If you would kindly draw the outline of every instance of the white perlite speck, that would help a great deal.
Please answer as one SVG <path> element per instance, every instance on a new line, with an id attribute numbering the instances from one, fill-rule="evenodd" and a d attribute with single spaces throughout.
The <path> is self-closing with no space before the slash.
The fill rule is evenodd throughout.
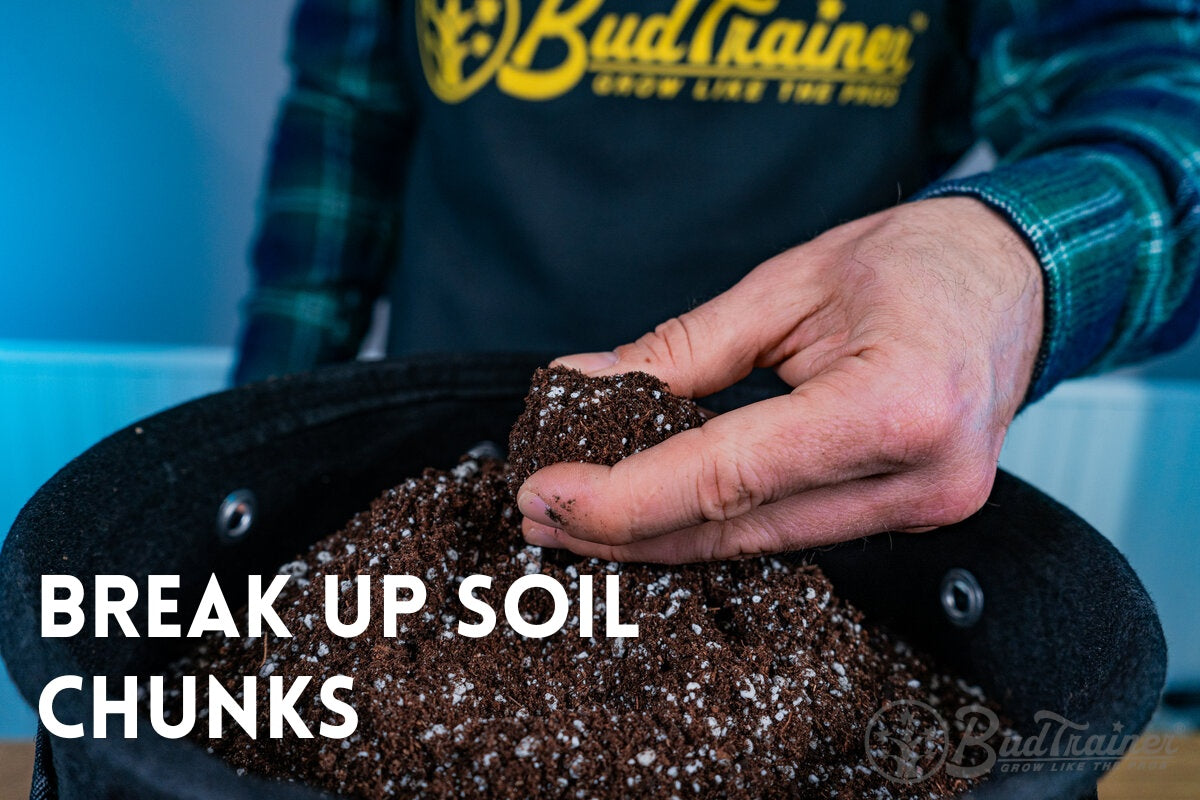
<path id="1" fill-rule="evenodd" d="M 296 578 L 303 577 L 308 572 L 308 565 L 305 561 L 295 560 L 282 565 L 277 569 L 278 574 L 285 574 Z"/>
<path id="2" fill-rule="evenodd" d="M 464 697 L 470 690 L 474 688 L 474 684 L 465 680 L 454 685 L 452 697 L 452 705 L 456 705 L 463 701 Z"/>

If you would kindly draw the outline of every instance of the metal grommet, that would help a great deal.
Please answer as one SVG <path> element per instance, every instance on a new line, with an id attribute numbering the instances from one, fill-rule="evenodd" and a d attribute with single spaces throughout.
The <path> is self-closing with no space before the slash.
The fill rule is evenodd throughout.
<path id="1" fill-rule="evenodd" d="M 254 521 L 256 509 L 256 498 L 252 491 L 245 489 L 239 489 L 229 494 L 222 502 L 219 508 L 216 520 L 216 531 L 219 538 L 223 541 L 232 543 L 242 540 L 249 531 Z"/>
<path id="2" fill-rule="evenodd" d="M 961 568 L 952 568 L 947 572 L 942 581 L 940 591 L 941 604 L 949 621 L 956 626 L 965 628 L 973 626 L 981 617 L 984 604 L 984 594 L 979 582 L 971 572 Z"/>

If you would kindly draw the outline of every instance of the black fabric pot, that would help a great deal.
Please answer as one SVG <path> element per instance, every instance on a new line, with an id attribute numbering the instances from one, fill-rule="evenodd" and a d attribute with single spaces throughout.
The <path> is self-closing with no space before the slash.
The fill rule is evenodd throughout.
<path id="1" fill-rule="evenodd" d="M 33 497 L 17 519 L 0 555 L 0 603 L 8 620 L 0 630 L 0 650 L 18 687 L 34 706 L 45 683 L 60 674 L 151 674 L 182 652 L 189 642 L 159 639 L 93 638 L 90 609 L 84 634 L 70 639 L 40 638 L 40 575 L 72 572 L 90 585 L 93 574 L 181 574 L 183 619 L 189 617 L 211 572 L 219 575 L 231 603 L 244 601 L 246 574 L 273 572 L 277 564 L 337 527 L 381 490 L 429 465 L 445 467 L 481 439 L 504 442 L 540 356 L 507 356 L 414 359 L 337 367 L 216 394 L 153 416 L 102 441 L 66 466 Z M 959 525 L 920 535 L 883 535 L 810 554 L 826 571 L 841 594 L 976 681 L 1005 707 L 1023 735 L 1037 734 L 1034 713 L 1046 709 L 1100 734 L 1140 731 L 1155 707 L 1165 674 L 1165 646 L 1154 606 L 1125 560 L 1106 540 L 1066 509 L 1008 474 L 1000 473 L 988 505 Z M 143 719 L 137 739 L 125 740 L 115 728 L 104 738 L 59 739 L 42 733 L 39 763 L 46 798 L 213 798 L 264 800 L 320 796 L 306 788 L 241 776 L 192 743 L 160 739 Z M 1092 796 L 1099 771 L 991 774 L 974 796 L 988 798 Z M 983 594 L 982 616 L 973 625 L 953 625 L 940 597 L 948 571 L 967 569 Z M 215 524 L 224 498 L 239 489 L 251 489 L 258 503 L 247 535 L 233 540 Z M 91 696 L 86 691 L 61 694 L 55 708 L 60 720 L 91 723 Z M 133 614 L 144 630 L 144 603 Z"/>

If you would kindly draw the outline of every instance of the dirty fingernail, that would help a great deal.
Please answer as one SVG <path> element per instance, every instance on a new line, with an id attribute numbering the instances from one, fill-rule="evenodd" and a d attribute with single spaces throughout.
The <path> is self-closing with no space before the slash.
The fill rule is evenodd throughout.
<path id="1" fill-rule="evenodd" d="M 564 366 L 588 374 L 601 371 L 616 364 L 619 359 L 615 352 L 594 352 L 569 355 L 553 360 L 552 365 Z"/>
<path id="2" fill-rule="evenodd" d="M 554 519 L 558 515 L 551 511 L 545 501 L 532 491 L 525 490 L 518 493 L 518 507 L 523 516 L 535 523 L 550 527 L 561 527 L 561 517 L 558 522 Z"/>

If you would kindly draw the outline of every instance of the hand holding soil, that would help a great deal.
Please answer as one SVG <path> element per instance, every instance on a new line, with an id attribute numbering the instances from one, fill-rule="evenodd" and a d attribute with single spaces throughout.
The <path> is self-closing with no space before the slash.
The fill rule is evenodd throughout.
<path id="1" fill-rule="evenodd" d="M 732 558 L 811 547 L 888 530 L 913 530 L 956 523 L 980 509 L 990 490 L 1004 436 L 1029 387 L 1044 325 L 1041 269 L 1028 245 L 1000 216 L 972 198 L 945 198 L 906 204 L 842 226 L 761 264 L 730 290 L 613 352 L 571 355 L 556 362 L 599 377 L 637 370 L 653 374 L 682 396 L 702 397 L 734 384 L 756 367 L 773 367 L 794 391 L 724 414 L 610 466 L 577 463 L 555 464 L 533 474 L 518 491 L 526 541 L 603 559 L 673 563 Z"/>

